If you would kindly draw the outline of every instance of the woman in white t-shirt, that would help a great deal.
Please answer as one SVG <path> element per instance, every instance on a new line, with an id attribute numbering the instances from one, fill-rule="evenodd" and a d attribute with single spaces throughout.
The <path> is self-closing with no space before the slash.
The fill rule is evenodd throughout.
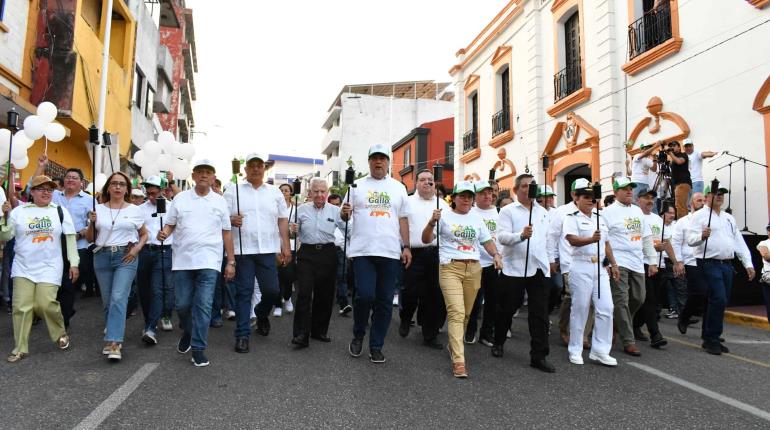
<path id="1" fill-rule="evenodd" d="M 13 323 L 15 347 L 7 358 L 8 362 L 17 362 L 29 355 L 28 342 L 33 319 L 36 314 L 45 319 L 50 338 L 61 349 L 68 348 L 70 341 L 66 332 L 59 302 L 56 298 L 62 279 L 64 269 L 63 252 L 65 248 L 70 267 L 68 275 L 73 283 L 77 279 L 79 260 L 76 243 L 76 231 L 69 212 L 63 208 L 59 211 L 56 205 L 51 203 L 53 190 L 56 190 L 56 183 L 46 176 L 35 176 L 31 182 L 30 189 L 34 203 L 22 204 L 11 211 L 7 223 L 0 228 L 0 240 L 5 241 L 15 237 L 15 255 L 12 267 L 11 277 L 13 282 Z M 3 213 L 10 211 L 10 203 L 6 201 L 3 205 Z M 66 244 L 61 241 L 64 234 Z"/>
<path id="2" fill-rule="evenodd" d="M 126 311 L 131 284 L 136 274 L 138 261 L 137 256 L 148 239 L 148 235 L 144 225 L 144 217 L 139 207 L 129 203 L 130 180 L 123 172 L 114 172 L 108 179 L 102 189 L 101 198 L 102 204 L 96 205 L 96 213 L 90 212 L 89 217 L 90 224 L 86 237 L 89 242 L 95 241 L 93 266 L 100 287 L 106 323 L 105 335 L 104 339 L 106 343 L 102 351 L 111 361 L 118 361 L 122 359 L 121 348 L 125 332 Z M 94 224 L 96 231 L 96 236 L 94 241 Z"/>
<path id="3" fill-rule="evenodd" d="M 438 223 L 439 235 L 439 259 L 440 263 L 439 280 L 447 310 L 449 348 L 453 363 L 453 376 L 460 378 L 467 378 L 465 363 L 463 337 L 481 281 L 480 248 L 483 247 L 492 258 L 496 269 L 501 269 L 502 261 L 488 228 L 479 214 L 471 211 L 475 194 L 475 187 L 470 181 L 458 182 L 453 191 L 453 210 L 442 216 L 441 210 L 435 210 L 431 219 L 422 231 L 422 242 L 428 244 L 434 240 L 434 229 Z"/>
<path id="4" fill-rule="evenodd" d="M 278 265 L 278 275 L 281 298 L 281 302 L 277 303 L 274 310 L 273 316 L 278 317 L 282 316 L 284 310 L 288 313 L 293 313 L 293 305 L 291 299 L 294 281 L 296 280 L 296 265 L 295 248 L 296 234 L 291 232 L 289 234 L 292 253 L 292 261 L 285 265 Z M 289 211 L 289 222 L 293 223 L 296 216 L 296 208 L 294 204 L 293 191 L 293 186 L 287 183 L 279 185 L 279 189 L 284 197 L 285 203 Z M 300 204 L 302 203 L 301 196 L 299 196 Z"/>
<path id="5" fill-rule="evenodd" d="M 763 294 L 765 302 L 768 322 L 770 322 L 770 278 L 770 253 L 770 222 L 767 226 L 768 239 L 762 241 L 756 246 L 761 255 L 763 264 L 760 280 L 760 284 L 763 290 Z"/>

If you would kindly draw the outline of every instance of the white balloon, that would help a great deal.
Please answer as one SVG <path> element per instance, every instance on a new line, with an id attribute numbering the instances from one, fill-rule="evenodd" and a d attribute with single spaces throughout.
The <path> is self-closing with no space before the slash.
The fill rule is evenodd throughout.
<path id="1" fill-rule="evenodd" d="M 64 139 L 66 135 L 66 131 L 63 125 L 53 122 L 48 124 L 45 128 L 44 134 L 48 140 L 48 141 L 53 142 L 59 142 Z"/>
<path id="2" fill-rule="evenodd" d="M 35 142 L 27 137 L 22 129 L 14 134 L 13 139 L 13 148 L 14 153 L 17 153 L 17 147 L 20 152 L 22 150 L 26 154 L 27 149 L 33 145 Z M 12 156 L 13 159 L 17 157 Z"/>
<path id="3" fill-rule="evenodd" d="M 6 147 L 4 151 L 0 151 L 0 165 L 2 165 L 4 170 L 7 166 L 7 164 L 9 160 L 8 157 L 8 152 Z"/>
<path id="4" fill-rule="evenodd" d="M 175 137 L 171 132 L 167 131 L 162 131 L 158 136 L 158 137 L 157 141 L 162 144 L 173 144 L 175 141 Z"/>
<path id="5" fill-rule="evenodd" d="M 14 143 L 12 148 L 11 159 L 14 160 L 21 160 L 27 156 L 27 148 L 24 141 L 17 142 L 14 138 Z"/>
<path id="6" fill-rule="evenodd" d="M 24 119 L 23 125 L 23 129 L 27 137 L 32 140 L 36 140 L 41 138 L 44 134 L 46 127 L 46 123 L 39 116 L 35 115 L 31 115 Z"/>
<path id="7" fill-rule="evenodd" d="M 48 123 L 52 121 L 57 117 L 58 113 L 57 107 L 53 103 L 49 102 L 44 102 L 38 105 L 37 111 L 37 115 L 44 121 L 42 122 Z"/>
<path id="8" fill-rule="evenodd" d="M 11 132 L 7 129 L 0 129 L 0 153 L 4 152 L 7 153 L 10 140 Z"/>
<path id="9" fill-rule="evenodd" d="M 144 178 L 148 178 L 151 176 L 156 176 L 160 174 L 160 172 L 157 166 L 153 163 L 146 163 L 141 169 L 141 173 Z"/>
<path id="10" fill-rule="evenodd" d="M 191 144 L 181 144 L 182 147 L 181 152 L 181 158 L 185 158 L 184 159 L 189 161 L 194 157 L 195 153 L 195 147 Z"/>
<path id="11" fill-rule="evenodd" d="M 133 162 L 139 166 L 142 167 L 147 161 L 147 156 L 145 151 L 144 150 L 140 150 L 133 154 Z"/>
<path id="12" fill-rule="evenodd" d="M 155 159 L 161 153 L 162 149 L 159 143 L 155 141 L 147 141 L 142 149 L 146 154 L 150 160 Z"/>
<path id="13" fill-rule="evenodd" d="M 173 152 L 173 142 L 169 143 L 170 142 L 158 142 L 161 148 L 162 153 L 167 154 L 171 156 Z"/>
<path id="14" fill-rule="evenodd" d="M 29 160 L 25 152 L 24 156 L 22 158 L 18 159 L 14 158 L 12 161 L 14 168 L 18 170 L 26 168 L 29 163 Z"/>
<path id="15" fill-rule="evenodd" d="M 171 170 L 174 159 L 170 154 L 162 154 L 157 157 L 156 167 L 161 171 Z"/>
<path id="16" fill-rule="evenodd" d="M 192 172 L 190 164 L 182 160 L 182 163 L 179 163 L 175 168 L 177 169 L 173 171 L 175 179 L 183 180 L 188 178 Z"/>
<path id="17" fill-rule="evenodd" d="M 107 180 L 107 177 L 105 173 L 100 173 L 96 175 L 96 178 L 94 182 L 97 190 L 101 190 L 105 184 Z"/>

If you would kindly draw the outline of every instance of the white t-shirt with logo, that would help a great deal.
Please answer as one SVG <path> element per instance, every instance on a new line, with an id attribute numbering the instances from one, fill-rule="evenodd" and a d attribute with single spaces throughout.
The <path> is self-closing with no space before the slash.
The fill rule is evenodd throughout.
<path id="1" fill-rule="evenodd" d="M 632 171 L 631 180 L 636 183 L 649 183 L 650 170 L 653 165 L 652 160 L 648 157 L 641 157 L 641 154 L 638 154 L 633 157 L 632 166 Z"/>
<path id="2" fill-rule="evenodd" d="M 653 243 L 656 245 L 661 242 L 661 232 L 663 235 L 663 239 L 666 239 L 670 241 L 675 227 L 674 223 L 667 225 L 665 229 L 663 229 L 663 218 L 654 213 L 644 215 L 646 222 L 650 226 L 650 230 L 653 236 Z M 669 257 L 665 250 L 661 252 L 656 252 L 656 263 L 660 262 L 659 268 L 665 268 L 665 259 Z M 664 258 L 660 258 L 661 254 Z"/>
<path id="3" fill-rule="evenodd" d="M 763 273 L 770 272 L 770 262 L 766 261 L 767 260 L 762 259 L 763 265 L 761 273 Z M 762 241 L 757 245 L 757 250 L 758 248 L 763 246 L 770 250 L 770 239 L 767 239 Z"/>
<path id="4" fill-rule="evenodd" d="M 689 163 L 688 167 L 690 172 L 691 180 L 693 182 L 703 181 L 702 170 L 702 165 L 703 159 L 701 151 L 693 151 L 693 153 L 688 155 L 689 159 Z"/>
<path id="5" fill-rule="evenodd" d="M 353 221 L 348 252 L 348 257 L 371 256 L 377 256 L 395 259 L 400 259 L 401 251 L 400 218 L 408 218 L 407 194 L 404 185 L 388 176 L 378 180 L 369 175 L 356 181 L 355 186 L 348 191 L 351 196 L 350 201 L 353 211 L 352 217 Z"/>
<path id="6" fill-rule="evenodd" d="M 613 254 L 618 265 L 625 268 L 638 273 L 644 273 L 644 253 L 643 238 L 652 234 L 650 227 L 641 209 L 635 205 L 626 206 L 617 201 L 605 209 L 601 213 L 607 223 L 609 231 L 609 241 L 612 247 Z"/>
<path id="7" fill-rule="evenodd" d="M 482 244 L 493 239 L 484 220 L 477 212 L 471 211 L 463 215 L 451 211 L 443 211 L 440 221 L 439 259 L 441 264 L 449 264 L 453 259 L 466 260 L 479 260 Z"/>
<path id="8" fill-rule="evenodd" d="M 144 225 L 145 221 L 144 214 L 138 206 L 130 204 L 120 209 L 112 209 L 103 204 L 96 205 L 96 219 L 97 237 L 95 243 L 98 247 L 113 246 L 125 246 L 129 243 L 138 243 L 138 230 Z"/>
<path id="9" fill-rule="evenodd" d="M 11 210 L 10 218 L 15 229 L 15 255 L 12 268 L 11 277 L 22 277 L 36 283 L 48 283 L 56 285 L 61 285 L 63 270 L 63 263 L 62 248 L 67 246 L 61 242 L 61 234 L 76 234 L 75 227 L 69 212 L 63 207 L 63 224 L 60 220 L 55 204 L 50 204 L 46 207 L 41 207 L 28 203 Z"/>
<path id="10" fill-rule="evenodd" d="M 499 218 L 499 214 L 496 207 L 492 207 L 488 209 L 481 209 L 475 206 L 470 210 L 480 216 L 487 227 L 492 238 L 492 240 L 496 240 L 496 236 L 497 226 Z M 480 253 L 480 262 L 482 267 L 487 267 L 493 265 L 494 261 L 493 257 L 489 255 L 485 249 L 481 246 Z"/>

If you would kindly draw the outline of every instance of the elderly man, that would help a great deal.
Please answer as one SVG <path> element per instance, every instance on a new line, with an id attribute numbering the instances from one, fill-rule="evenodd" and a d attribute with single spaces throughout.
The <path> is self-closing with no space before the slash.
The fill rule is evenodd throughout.
<path id="1" fill-rule="evenodd" d="M 369 175 L 357 180 L 354 187 L 348 191 L 351 195 L 350 202 L 343 205 L 341 215 L 343 220 L 354 219 L 350 244 L 348 251 L 352 259 L 356 285 L 356 296 L 354 300 L 354 337 L 349 346 L 350 355 L 357 358 L 361 355 L 367 327 L 371 319 L 371 329 L 369 339 L 370 360 L 374 363 L 385 363 L 385 358 L 381 350 L 391 321 L 393 297 L 395 292 L 396 275 L 402 262 L 409 268 L 411 261 L 407 198 L 406 190 L 402 184 L 388 175 L 390 157 L 387 145 L 375 144 L 368 151 Z"/>
<path id="2" fill-rule="evenodd" d="M 705 310 L 705 285 L 698 267 L 693 249 L 687 242 L 686 235 L 693 214 L 702 208 L 706 202 L 703 194 L 699 192 L 694 192 L 690 202 L 691 213 L 677 221 L 672 236 L 672 245 L 676 255 L 679 272 L 685 271 L 687 295 L 683 309 L 679 313 L 679 317 L 677 325 L 681 334 L 686 334 L 688 326 L 699 322 L 691 317 L 695 315 L 702 315 Z"/>
<path id="3" fill-rule="evenodd" d="M 297 224 L 291 223 L 290 227 L 292 232 L 297 232 L 301 244 L 297 252 L 297 300 L 295 310 L 292 344 L 302 348 L 309 346 L 308 337 L 323 342 L 330 342 L 327 332 L 334 302 L 337 267 L 337 257 L 334 231 L 340 226 L 345 227 L 339 216 L 340 208 L 327 202 L 329 192 L 326 180 L 322 178 L 312 178 L 309 193 L 312 200 L 297 207 Z"/>
<path id="4" fill-rule="evenodd" d="M 246 183 L 229 187 L 224 196 L 228 204 L 231 224 L 239 230 L 233 233 L 235 258 L 238 265 L 236 280 L 236 310 L 237 326 L 235 330 L 235 352 L 246 354 L 249 350 L 249 328 L 251 303 L 256 279 L 261 293 L 261 300 L 256 308 L 257 326 L 256 333 L 266 337 L 271 329 L 268 316 L 271 309 L 279 300 L 278 274 L 276 260 L 281 264 L 288 264 L 292 259 L 288 233 L 288 210 L 283 196 L 279 189 L 273 185 L 264 182 L 264 178 L 268 156 L 258 153 L 252 153 L 247 156 L 245 165 Z"/>

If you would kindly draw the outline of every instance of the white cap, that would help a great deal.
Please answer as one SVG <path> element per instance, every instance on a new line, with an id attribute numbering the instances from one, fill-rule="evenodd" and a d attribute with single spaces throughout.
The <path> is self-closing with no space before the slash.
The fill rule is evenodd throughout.
<path id="1" fill-rule="evenodd" d="M 162 181 L 160 177 L 156 175 L 153 175 L 148 178 L 144 181 L 142 183 L 143 186 L 154 186 L 160 188 L 162 187 Z"/>
<path id="2" fill-rule="evenodd" d="M 141 197 L 145 197 L 145 196 L 144 192 L 140 189 L 136 188 L 133 188 L 131 192 L 131 196 Z"/>
<path id="3" fill-rule="evenodd" d="M 571 191 L 574 191 L 578 189 L 582 189 L 591 187 L 591 184 L 587 179 L 583 178 L 579 178 L 574 181 L 573 182 L 571 186 Z"/>
<path id="4" fill-rule="evenodd" d="M 370 147 L 368 151 L 368 157 L 370 157 L 375 154 L 380 154 L 385 155 L 389 160 L 390 158 L 390 153 L 389 149 L 386 145 L 382 144 L 375 144 L 371 146 Z"/>
<path id="5" fill-rule="evenodd" d="M 247 163 L 252 160 L 254 159 L 258 159 L 266 163 L 269 161 L 269 155 L 258 152 L 253 152 L 249 154 L 248 154 L 246 158 L 245 159 L 245 163 Z"/>
<path id="6" fill-rule="evenodd" d="M 203 158 L 205 159 L 200 159 L 196 161 L 193 165 L 193 170 L 192 168 L 193 172 L 196 168 L 205 166 L 211 168 L 216 174 L 216 168 L 215 170 L 214 164 L 211 160 L 207 159 Z"/>

